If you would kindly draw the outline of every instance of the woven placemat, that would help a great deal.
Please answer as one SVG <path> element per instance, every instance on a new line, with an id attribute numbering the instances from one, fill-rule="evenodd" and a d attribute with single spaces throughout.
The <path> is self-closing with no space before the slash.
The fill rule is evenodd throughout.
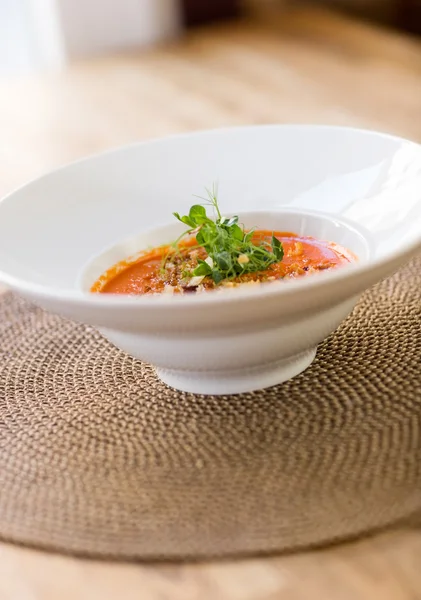
<path id="1" fill-rule="evenodd" d="M 285 384 L 261 392 L 228 397 L 196 396 L 171 390 L 158 380 L 152 368 L 115 349 L 93 329 L 59 319 L 7 293 L 0 301 L 0 537 L 6 540 L 72 553 L 120 558 L 171 558 L 215 556 L 294 549 L 339 540 L 397 523 L 421 522 L 421 257 L 365 294 L 350 318 L 320 347 L 316 361 L 308 371 Z"/>

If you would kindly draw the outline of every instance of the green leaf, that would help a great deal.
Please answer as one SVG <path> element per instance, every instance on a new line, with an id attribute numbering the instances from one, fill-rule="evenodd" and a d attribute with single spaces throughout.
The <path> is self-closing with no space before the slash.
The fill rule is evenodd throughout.
<path id="1" fill-rule="evenodd" d="M 198 262 L 198 266 L 194 269 L 193 274 L 195 276 L 206 276 L 211 274 L 212 270 L 210 266 L 204 261 L 199 259 Z"/>
<path id="2" fill-rule="evenodd" d="M 182 222 L 189 226 L 189 227 L 193 228 L 197 227 L 196 226 L 195 222 L 191 220 L 188 216 L 183 216 L 182 218 Z"/>
<path id="3" fill-rule="evenodd" d="M 219 270 L 215 269 L 213 270 L 212 271 L 212 278 L 215 283 L 218 284 L 226 278 Z"/>
<path id="4" fill-rule="evenodd" d="M 213 254 L 212 258 L 214 262 L 219 268 L 222 271 L 229 271 L 232 267 L 232 259 L 230 253 L 226 251 L 221 252 Z"/>
<path id="5" fill-rule="evenodd" d="M 212 222 L 211 224 L 204 224 L 196 235 L 196 239 L 198 243 L 207 249 L 208 245 L 213 243 L 218 235 L 215 232 L 215 226 Z"/>
<path id="6" fill-rule="evenodd" d="M 173 215 L 181 222 L 187 225 L 191 228 L 195 228 L 196 226 L 195 222 L 191 220 L 189 216 L 185 216 L 181 217 L 179 214 L 179 213 L 174 212 Z"/>
<path id="7" fill-rule="evenodd" d="M 205 240 L 203 233 L 203 229 L 202 227 L 196 235 L 196 240 L 199 245 L 202 246 L 206 243 Z"/>
<path id="8" fill-rule="evenodd" d="M 273 235 L 272 236 L 272 251 L 279 262 L 283 259 L 284 253 L 283 247 L 280 241 Z"/>
<path id="9" fill-rule="evenodd" d="M 238 224 L 234 224 L 230 226 L 229 230 L 233 238 L 239 241 L 243 241 L 244 237 L 244 233 L 240 226 L 236 225 Z"/>
<path id="10" fill-rule="evenodd" d="M 200 205 L 193 205 L 190 209 L 189 213 L 189 217 L 191 221 L 198 225 L 200 225 L 204 223 L 209 220 L 206 214 L 206 211 L 204 207 Z"/>
<path id="11" fill-rule="evenodd" d="M 229 228 L 233 225 L 237 223 L 238 223 L 238 216 L 233 216 L 233 217 L 222 219 L 220 222 L 221 225 L 225 227 Z"/>

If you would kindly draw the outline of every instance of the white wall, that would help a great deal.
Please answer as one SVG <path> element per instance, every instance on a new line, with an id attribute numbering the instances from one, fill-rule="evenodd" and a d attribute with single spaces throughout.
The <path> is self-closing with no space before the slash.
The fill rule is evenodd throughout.
<path id="1" fill-rule="evenodd" d="M 132 48 L 141 48 L 173 38 L 179 34 L 182 26 L 179 0 L 0 0 L 0 76 L 26 73 L 35 70 L 61 66 L 71 59 Z"/>
<path id="2" fill-rule="evenodd" d="M 35 58 L 33 55 L 33 49 L 27 21 L 26 5 L 25 0 L 0 0 L 0 76 L 25 73 L 31 70 L 34 66 Z"/>
<path id="3" fill-rule="evenodd" d="M 70 57 L 83 56 L 132 47 L 147 46 L 175 36 L 179 32 L 181 21 L 178 0 L 56 0 L 63 34 L 66 54 Z"/>

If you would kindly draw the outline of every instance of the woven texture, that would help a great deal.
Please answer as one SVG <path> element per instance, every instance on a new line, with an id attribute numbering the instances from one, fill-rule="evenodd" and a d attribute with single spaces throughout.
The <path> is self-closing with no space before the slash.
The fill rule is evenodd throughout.
<path id="1" fill-rule="evenodd" d="M 215 556 L 292 549 L 339 540 L 400 522 L 419 523 L 421 516 L 421 257 L 365 294 L 350 318 L 319 349 L 317 359 L 308 371 L 285 384 L 261 392 L 228 397 L 205 397 L 176 392 L 159 382 L 152 368 L 113 348 L 92 329 L 49 315 L 8 293 L 0 299 L 0 532 L 2 539 L 68 552 L 119 558 L 169 558 Z"/>

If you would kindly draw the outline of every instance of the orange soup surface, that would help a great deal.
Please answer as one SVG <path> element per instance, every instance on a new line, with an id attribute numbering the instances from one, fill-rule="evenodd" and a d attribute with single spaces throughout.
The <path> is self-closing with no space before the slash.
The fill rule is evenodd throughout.
<path id="1" fill-rule="evenodd" d="M 217 285 L 209 275 L 203 278 L 193 278 L 191 273 L 197 265 L 199 259 L 205 260 L 207 256 L 206 251 L 196 243 L 194 236 L 179 244 L 177 253 L 171 246 L 162 246 L 142 254 L 139 258 L 122 261 L 105 272 L 93 285 L 91 291 L 98 293 L 135 295 L 169 293 L 194 293 L 211 290 L 216 288 L 235 287 L 245 284 L 251 285 L 283 279 L 301 277 L 317 272 L 335 268 L 354 261 L 356 257 L 349 251 L 336 244 L 287 232 L 274 232 L 274 236 L 281 242 L 284 250 L 284 258 L 279 262 L 271 265 L 265 270 L 240 275 L 234 279 L 226 280 Z M 273 231 L 259 230 L 253 234 L 253 243 L 258 244 L 271 239 Z"/>

